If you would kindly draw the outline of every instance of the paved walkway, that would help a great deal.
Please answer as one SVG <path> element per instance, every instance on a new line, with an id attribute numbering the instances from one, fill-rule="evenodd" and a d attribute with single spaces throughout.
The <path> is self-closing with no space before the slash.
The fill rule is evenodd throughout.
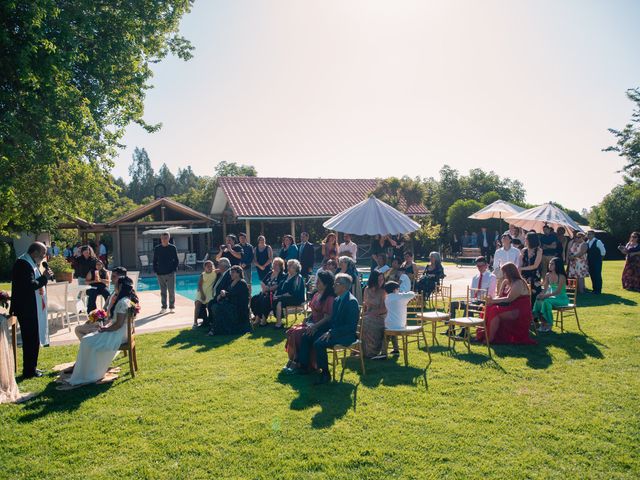
<path id="1" fill-rule="evenodd" d="M 193 301 L 176 293 L 176 308 L 173 314 L 168 313 L 160 314 L 160 291 L 143 291 L 138 293 L 140 299 L 141 311 L 136 320 L 136 334 L 142 334 L 151 332 L 180 329 L 190 327 L 193 321 L 193 314 L 194 306 Z M 477 269 L 469 267 L 458 267 L 445 265 L 445 271 L 446 277 L 443 284 L 452 286 L 452 293 L 454 297 L 462 297 L 466 295 L 466 289 Z M 51 346 L 79 343 L 73 331 L 77 323 L 71 325 L 71 332 L 66 328 L 50 333 Z M 86 320 L 82 316 L 81 323 Z"/>

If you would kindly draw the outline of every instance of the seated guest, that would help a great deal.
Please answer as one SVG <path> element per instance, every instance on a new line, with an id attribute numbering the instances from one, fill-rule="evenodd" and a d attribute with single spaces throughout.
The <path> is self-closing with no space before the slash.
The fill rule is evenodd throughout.
<path id="1" fill-rule="evenodd" d="M 361 343 L 365 358 L 371 358 L 377 355 L 381 352 L 384 335 L 385 319 L 387 311 L 385 304 L 386 292 L 384 288 L 385 282 L 384 276 L 375 270 L 370 275 L 363 296 L 363 323 Z"/>
<path id="2" fill-rule="evenodd" d="M 213 317 L 213 326 L 208 335 L 228 335 L 243 334 L 251 331 L 249 319 L 249 286 L 243 278 L 243 270 L 238 264 L 229 268 L 229 273 L 231 281 L 227 289 L 221 290 L 214 305 L 215 313 Z"/>
<path id="3" fill-rule="evenodd" d="M 347 254 L 352 258 L 354 262 L 357 262 L 357 257 L 358 247 L 356 243 L 352 242 L 351 235 L 352 234 L 346 233 L 344 235 L 344 242 L 339 245 L 339 255 L 341 256 Z"/>
<path id="4" fill-rule="evenodd" d="M 323 261 L 326 261 L 330 259 L 337 260 L 338 256 L 338 249 L 337 238 L 336 234 L 331 232 L 325 238 L 322 242 L 321 253 L 322 251 Z"/>
<path id="5" fill-rule="evenodd" d="M 521 266 L 520 270 L 523 277 L 530 286 L 531 290 L 531 297 L 532 305 L 535 300 L 536 296 L 540 293 L 542 285 L 540 271 L 540 267 L 542 260 L 543 252 L 539 245 L 540 245 L 538 235 L 534 232 L 529 232 L 526 237 L 526 248 L 522 249 Z"/>
<path id="6" fill-rule="evenodd" d="M 282 321 L 285 308 L 291 306 L 300 306 L 305 300 L 305 286 L 303 278 L 300 274 L 301 266 L 298 260 L 292 259 L 287 262 L 287 276 L 277 289 L 273 299 L 276 322 L 274 328 L 278 329 L 283 328 Z"/>
<path id="7" fill-rule="evenodd" d="M 622 275 L 622 285 L 625 290 L 640 292 L 640 232 L 635 231 L 631 233 L 628 243 L 624 246 L 620 245 L 617 249 L 626 256 L 625 264 Z"/>
<path id="8" fill-rule="evenodd" d="M 476 232 L 474 231 L 473 231 L 470 236 L 470 247 L 473 248 L 477 248 L 478 246 L 478 236 Z"/>
<path id="9" fill-rule="evenodd" d="M 298 359 L 300 366 L 299 373 L 307 373 L 310 367 L 311 347 L 315 349 L 317 367 L 321 370 L 321 375 L 316 384 L 328 383 L 331 379 L 328 367 L 327 349 L 336 345 L 351 345 L 356 339 L 356 334 L 359 317 L 359 305 L 354 296 L 349 293 L 351 286 L 351 276 L 343 274 L 337 274 L 335 280 L 334 287 L 336 296 L 330 321 L 321 328 L 317 329 L 314 334 L 302 337 L 298 355 Z"/>
<path id="10" fill-rule="evenodd" d="M 536 343 L 529 338 L 529 330 L 532 320 L 531 305 L 528 287 L 514 263 L 509 262 L 501 266 L 503 280 L 500 292 L 496 298 L 487 297 L 486 317 L 487 332 L 478 329 L 477 340 L 483 342 L 487 334 L 490 343 L 529 344 Z"/>
<path id="11" fill-rule="evenodd" d="M 355 263 L 351 257 L 344 255 L 344 256 L 339 257 L 338 267 L 339 265 L 338 273 L 343 273 L 347 274 L 352 278 L 352 282 L 351 293 L 355 296 L 359 303 L 362 299 L 362 289 L 360 281 L 360 277 Z"/>
<path id="12" fill-rule="evenodd" d="M 335 275 L 337 273 L 338 267 L 336 260 L 330 259 L 326 261 L 325 261 L 317 271 L 316 276 L 322 272 L 323 271 L 329 271 Z"/>
<path id="13" fill-rule="evenodd" d="M 416 291 L 422 293 L 423 293 L 425 300 L 428 299 L 437 286 L 445 277 L 440 255 L 438 252 L 434 251 L 429 254 L 430 263 L 425 269 L 422 276 L 418 281 L 416 285 Z"/>
<path id="14" fill-rule="evenodd" d="M 273 259 L 273 251 L 271 246 L 266 244 L 265 236 L 261 235 L 257 239 L 258 244 L 255 248 L 254 255 L 254 264 L 256 267 L 259 279 L 261 283 L 270 272 Z"/>
<path id="15" fill-rule="evenodd" d="M 285 280 L 284 265 L 283 258 L 277 257 L 273 261 L 272 268 L 268 276 L 263 279 L 261 283 L 261 292 L 253 296 L 251 300 L 251 309 L 254 315 L 254 326 L 265 326 L 267 318 L 273 310 L 274 305 L 273 298 L 279 286 Z"/>
<path id="16" fill-rule="evenodd" d="M 371 264 L 371 272 L 378 267 L 378 256 L 382 254 L 386 254 L 388 249 L 391 245 L 387 235 L 375 235 L 371 241 L 371 247 L 370 249 L 372 266 Z M 386 264 L 386 258 L 383 263 Z"/>
<path id="17" fill-rule="evenodd" d="M 567 279 L 565 271 L 564 263 L 560 257 L 553 257 L 548 266 L 548 271 L 544 278 L 543 292 L 538 295 L 533 308 L 533 317 L 541 323 L 537 331 L 544 332 L 550 332 L 553 326 L 553 307 L 561 307 L 569 305 L 569 299 L 566 293 L 566 287 Z"/>
<path id="18" fill-rule="evenodd" d="M 461 244 L 462 248 L 467 248 L 471 247 L 471 238 L 468 231 L 465 230 L 461 238 Z"/>
<path id="19" fill-rule="evenodd" d="M 470 287 L 473 290 L 469 302 L 474 305 L 481 305 L 483 297 L 495 297 L 496 293 L 496 288 L 497 282 L 496 277 L 488 268 L 488 263 L 485 257 L 479 256 L 475 261 L 478 272 L 472 279 Z M 464 315 L 467 308 L 466 300 L 464 301 L 452 301 L 450 309 L 450 318 L 456 318 L 457 310 L 462 310 Z M 453 335 L 455 333 L 451 328 L 447 334 Z M 460 334 L 464 336 L 464 328 Z"/>
<path id="20" fill-rule="evenodd" d="M 420 276 L 420 267 L 414 261 L 414 257 L 412 252 L 406 251 L 404 255 L 404 261 L 401 266 L 411 281 L 412 283 L 417 280 Z"/>
<path id="21" fill-rule="evenodd" d="M 396 272 L 393 280 L 400 284 L 399 291 L 402 293 L 408 292 L 412 290 L 411 280 L 410 279 L 402 267 L 399 267 Z"/>
<path id="22" fill-rule="evenodd" d="M 521 263 L 521 252 L 516 248 L 511 245 L 512 239 L 509 234 L 503 234 L 501 238 L 502 247 L 497 250 L 494 255 L 493 267 L 493 271 L 499 281 L 501 280 L 502 274 L 501 266 L 507 263 L 514 263 L 518 268 Z"/>
<path id="23" fill-rule="evenodd" d="M 294 238 L 290 235 L 285 235 L 283 238 L 283 246 L 280 252 L 279 256 L 286 262 L 293 259 L 297 260 L 298 256 L 298 248 L 295 244 Z"/>
<path id="24" fill-rule="evenodd" d="M 334 284 L 334 275 L 329 272 L 323 272 L 317 276 L 316 292 L 309 303 L 311 314 L 303 324 L 292 326 L 286 333 L 287 339 L 285 347 L 289 357 L 289 361 L 283 370 L 290 372 L 299 367 L 297 353 L 303 336 L 313 336 L 315 332 L 322 328 L 329 323 L 332 314 L 335 297 Z M 310 367 L 315 367 L 314 356 L 312 351 L 310 363 Z"/>
<path id="25" fill-rule="evenodd" d="M 87 275 L 88 283 L 93 287 L 87 291 L 87 311 L 90 312 L 96 309 L 96 301 L 98 296 L 102 296 L 105 301 L 109 297 L 110 273 L 105 267 L 104 263 L 100 260 L 96 260 L 96 270 Z"/>
<path id="26" fill-rule="evenodd" d="M 571 241 L 568 246 L 568 254 L 567 254 L 569 262 L 568 275 L 569 278 L 575 278 L 577 281 L 577 289 L 578 293 L 584 293 L 585 277 L 589 277 L 588 260 L 588 249 L 587 244 L 585 241 L 585 234 L 582 232 L 577 232 Z"/>
<path id="27" fill-rule="evenodd" d="M 385 319 L 385 330 L 403 330 L 407 324 L 407 308 L 408 304 L 416 295 L 413 291 L 405 292 L 400 292 L 398 283 L 391 281 L 385 284 L 386 297 L 385 298 L 385 305 L 387 312 Z M 374 357 L 377 360 L 386 358 L 388 345 L 384 341 L 381 355 Z M 393 350 L 392 355 L 399 355 L 397 337 L 392 337 Z"/>
<path id="28" fill-rule="evenodd" d="M 215 306 L 218 301 L 221 292 L 228 289 L 231 282 L 231 278 L 229 270 L 231 267 L 230 261 L 225 257 L 218 259 L 217 278 L 214 284 L 212 298 L 207 304 L 208 315 L 207 319 L 199 326 L 204 327 L 209 327 L 210 331 L 209 332 L 212 336 L 213 318 L 215 314 Z"/>
<path id="29" fill-rule="evenodd" d="M 386 253 L 380 253 L 376 255 L 376 267 L 373 269 L 386 276 L 387 272 L 391 269 L 390 268 L 387 264 L 387 257 Z"/>
<path id="30" fill-rule="evenodd" d="M 119 277 L 113 297 L 108 310 L 109 317 L 104 326 L 98 326 L 97 330 L 82 337 L 80 343 L 80 347 L 71 377 L 67 382 L 71 385 L 79 385 L 93 383 L 103 378 L 120 347 L 127 339 L 127 321 L 131 306 L 138 303 L 138 298 L 133 286 L 131 278 L 127 277 Z"/>
<path id="31" fill-rule="evenodd" d="M 523 243 L 520 239 L 516 238 L 512 240 L 512 246 L 521 252 L 524 247 L 524 245 Z"/>
<path id="32" fill-rule="evenodd" d="M 88 334 L 98 331 L 99 325 L 97 322 L 91 322 L 87 321 L 86 323 L 79 325 L 75 327 L 75 334 L 80 340 Z M 127 270 L 123 267 L 115 267 L 111 273 L 110 278 L 111 283 L 116 286 L 118 285 L 119 279 L 127 276 Z M 103 308 L 105 311 L 109 312 L 117 297 L 114 291 L 106 300 Z"/>
<path id="33" fill-rule="evenodd" d="M 309 234 L 306 232 L 302 232 L 300 236 L 301 241 L 298 247 L 298 259 L 301 264 L 301 273 L 304 279 L 307 280 L 312 271 L 315 261 L 315 253 L 314 246 L 309 240 Z"/>
<path id="34" fill-rule="evenodd" d="M 214 292 L 213 291 L 217 277 L 217 273 L 214 269 L 214 265 L 212 261 L 206 260 L 203 265 L 204 269 L 199 278 L 198 283 L 195 302 L 193 328 L 198 327 L 198 320 L 202 315 L 202 309 L 205 308 L 205 316 L 201 318 L 206 319 L 208 315 L 206 312 L 206 307 L 213 299 Z"/>
<path id="35" fill-rule="evenodd" d="M 216 262 L 223 258 L 228 259 L 230 266 L 240 265 L 243 254 L 243 250 L 241 246 L 237 244 L 237 238 L 234 234 L 230 234 L 226 236 L 226 244 L 221 245 L 218 253 L 215 258 Z"/>
<path id="36" fill-rule="evenodd" d="M 86 245 L 80 248 L 80 256 L 76 259 L 75 268 L 76 266 L 75 276 L 78 280 L 78 284 L 85 285 L 88 279 L 91 280 L 92 276 L 96 269 L 97 258 L 93 250 L 90 246 Z"/>

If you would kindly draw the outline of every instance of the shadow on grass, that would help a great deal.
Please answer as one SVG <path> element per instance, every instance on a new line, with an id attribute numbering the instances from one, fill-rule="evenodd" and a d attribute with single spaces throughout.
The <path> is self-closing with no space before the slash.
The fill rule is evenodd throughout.
<path id="1" fill-rule="evenodd" d="M 260 339 L 264 340 L 264 346 L 269 347 L 277 345 L 283 342 L 286 337 L 285 333 L 287 329 L 276 329 L 271 326 L 274 324 L 269 324 L 262 327 L 255 327 L 253 332 L 250 337 L 253 339 Z"/>
<path id="2" fill-rule="evenodd" d="M 330 428 L 338 418 L 342 418 L 350 408 L 356 411 L 358 386 L 350 383 L 334 382 L 319 386 L 311 385 L 315 379 L 315 375 L 291 375 L 281 372 L 277 378 L 280 383 L 289 385 L 298 392 L 298 397 L 291 402 L 290 409 L 298 411 L 305 410 L 317 405 L 322 409 L 311 418 L 311 427 L 318 429 Z"/>
<path id="3" fill-rule="evenodd" d="M 582 306 L 589 307 L 620 305 L 631 306 L 637 306 L 638 304 L 636 301 L 613 294 L 609 293 L 603 293 L 598 295 L 588 292 L 582 294 L 578 294 L 577 301 L 578 307 Z"/>
<path id="4" fill-rule="evenodd" d="M 181 330 L 164 344 L 164 348 L 169 348 L 176 347 L 180 349 L 190 349 L 195 348 L 197 352 L 206 352 L 213 349 L 233 342 L 243 335 L 223 335 L 207 336 L 207 328 L 198 328 L 196 329 L 187 329 Z"/>
<path id="5" fill-rule="evenodd" d="M 428 389 L 428 381 L 427 374 L 431 361 L 425 356 L 427 362 L 424 368 L 417 368 L 413 366 L 405 366 L 401 357 L 390 357 L 386 360 L 365 360 L 366 375 L 361 376 L 361 383 L 368 387 L 373 388 L 381 385 L 391 387 L 403 385 L 416 386 L 424 386 L 426 392 Z M 415 354 L 426 352 L 423 348 Z"/>

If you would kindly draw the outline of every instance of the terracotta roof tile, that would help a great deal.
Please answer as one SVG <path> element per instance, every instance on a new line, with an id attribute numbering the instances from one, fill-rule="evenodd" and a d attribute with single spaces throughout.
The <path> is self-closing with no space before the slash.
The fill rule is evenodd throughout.
<path id="1" fill-rule="evenodd" d="M 378 181 L 374 179 L 279 178 L 257 177 L 220 177 L 217 184 L 225 192 L 230 207 L 236 217 L 263 217 L 267 218 L 280 217 L 330 217 L 362 201 L 376 186 Z M 422 204 L 409 207 L 409 213 L 415 215 L 424 215 L 429 212 Z"/>

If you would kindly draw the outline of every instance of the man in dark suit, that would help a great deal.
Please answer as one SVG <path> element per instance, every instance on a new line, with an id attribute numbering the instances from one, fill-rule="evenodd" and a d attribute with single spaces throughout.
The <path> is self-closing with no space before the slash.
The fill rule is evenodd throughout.
<path id="1" fill-rule="evenodd" d="M 298 247 L 298 259 L 301 264 L 301 274 L 306 280 L 312 272 L 314 264 L 315 258 L 315 253 L 313 244 L 309 242 L 309 236 L 307 232 L 302 232 L 300 237 L 301 241 Z"/>
<path id="2" fill-rule="evenodd" d="M 219 295 L 222 290 L 228 290 L 232 280 L 229 271 L 231 264 L 229 260 L 223 257 L 218 260 L 218 278 L 213 287 L 213 299 L 207 304 L 208 316 L 201 326 L 209 326 L 210 330 L 208 334 L 213 335 L 212 329 L 214 324 L 213 319 Z"/>
<path id="3" fill-rule="evenodd" d="M 43 243 L 35 242 L 30 245 L 26 253 L 19 257 L 14 264 L 12 272 L 12 292 L 10 310 L 10 314 L 17 317 L 21 333 L 23 348 L 23 378 L 42 377 L 42 372 L 36 368 L 37 364 L 40 344 L 38 318 L 39 309 L 45 309 L 43 288 L 48 284 L 48 279 L 53 277 L 53 272 L 49 269 L 40 275 L 39 267 L 47 253 L 46 247 Z M 41 301 L 42 305 L 38 305 L 37 301 Z M 46 315 L 46 311 L 40 314 Z"/>
<path id="4" fill-rule="evenodd" d="M 301 373 L 308 372 L 310 358 L 311 344 L 315 349 L 317 367 L 323 371 L 316 384 L 328 383 L 331 378 L 328 367 L 327 348 L 337 345 L 343 345 L 348 346 L 356 340 L 356 333 L 359 316 L 359 305 L 357 300 L 350 292 L 352 280 L 348 274 L 337 274 L 335 280 L 335 292 L 337 296 L 334 302 L 332 316 L 325 328 L 311 330 L 308 335 L 303 336 L 298 357 Z"/>

